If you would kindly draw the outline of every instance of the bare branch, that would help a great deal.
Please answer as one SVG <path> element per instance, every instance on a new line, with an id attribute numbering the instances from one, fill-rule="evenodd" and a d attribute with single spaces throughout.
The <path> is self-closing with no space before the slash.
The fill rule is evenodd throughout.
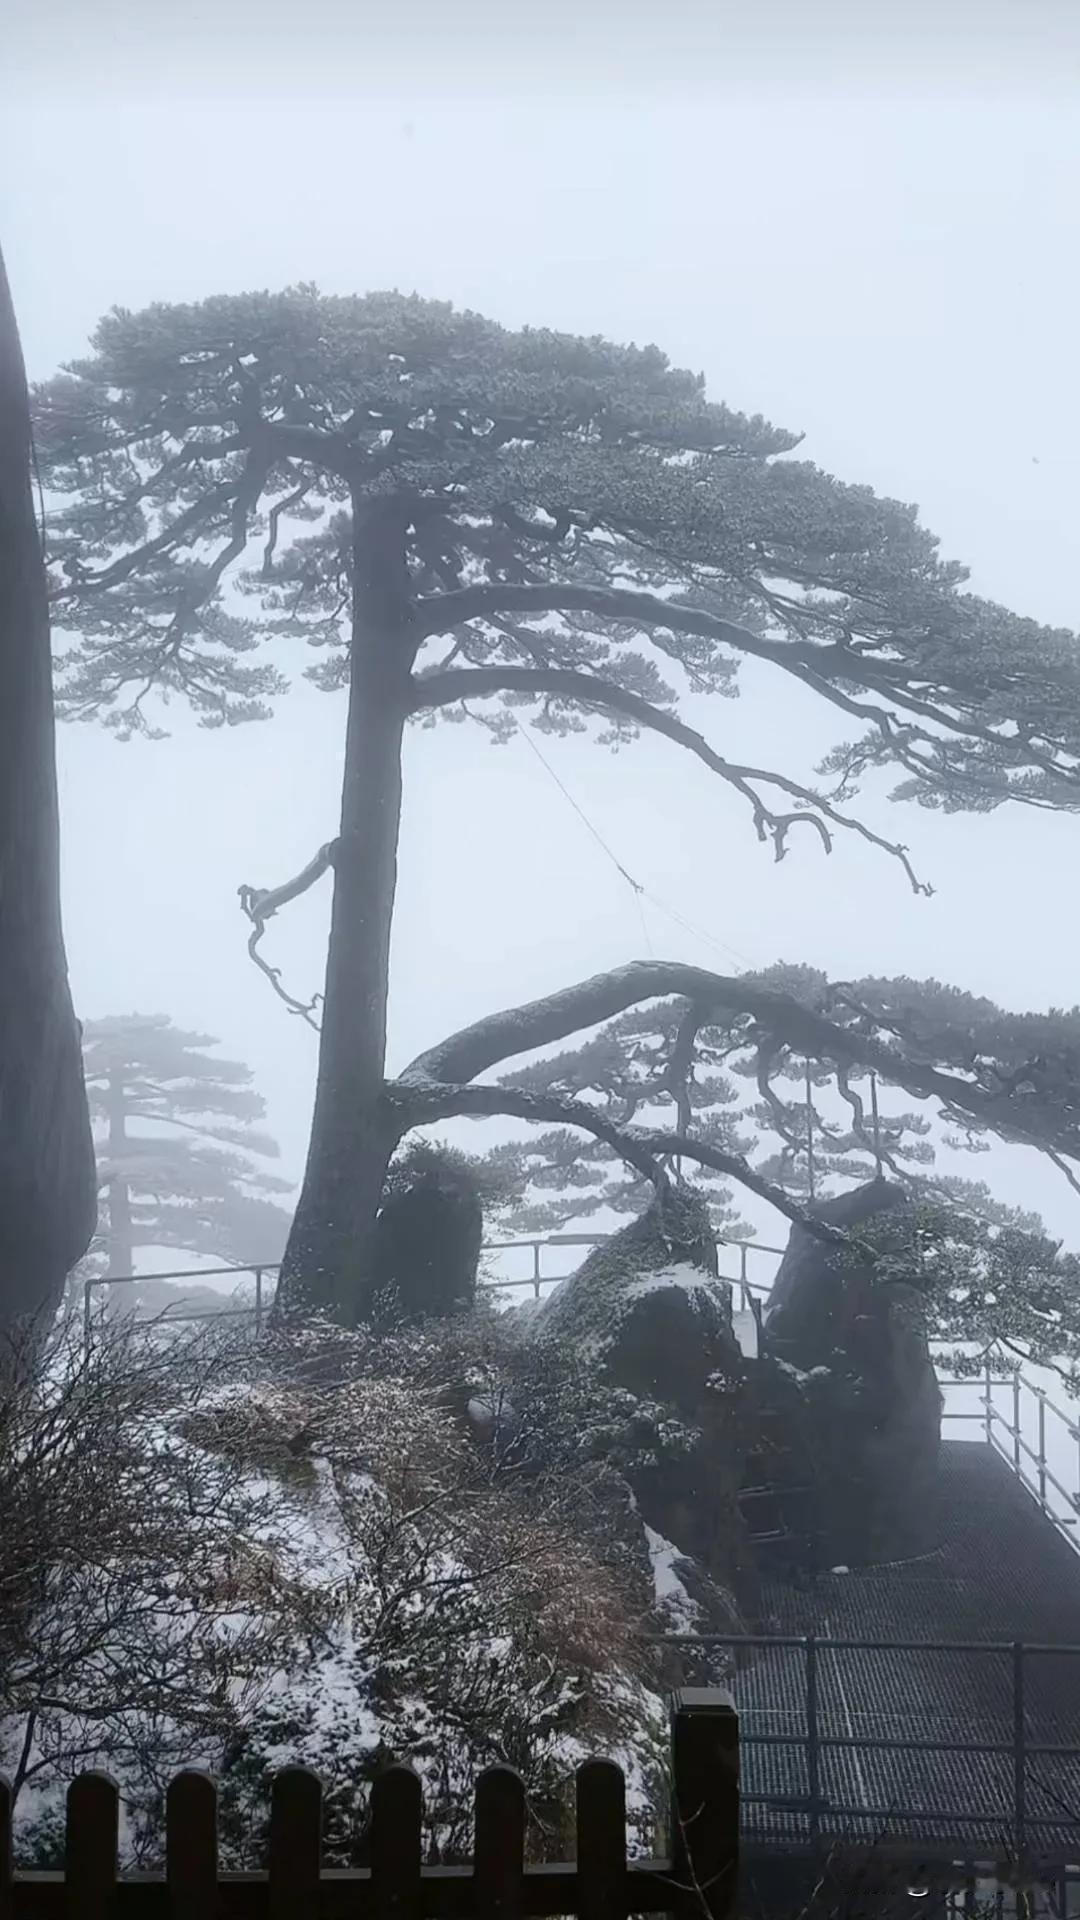
<path id="1" fill-rule="evenodd" d="M 272 574 L 272 565 L 277 543 L 281 518 L 295 506 L 302 502 L 315 484 L 314 476 L 298 484 L 293 492 L 284 497 L 271 508 L 268 517 L 268 536 L 263 556 L 262 575 L 269 578 Z"/>
<path id="2" fill-rule="evenodd" d="M 687 749 L 750 802 L 759 839 L 772 838 L 777 861 L 785 857 L 787 832 L 795 825 L 807 824 L 817 831 L 828 854 L 832 841 L 821 815 L 900 860 L 914 892 L 930 895 L 934 889 L 918 880 L 903 845 L 887 841 L 861 822 L 838 811 L 828 799 L 783 775 L 727 761 L 710 747 L 703 736 L 671 714 L 612 682 L 585 672 L 539 667 L 535 669 L 494 666 L 486 668 L 455 669 L 418 676 L 413 683 L 413 711 L 422 711 L 470 699 L 488 698 L 500 692 L 536 692 L 562 697 L 599 712 L 615 712 Z M 761 781 L 803 802 L 815 811 L 777 814 L 767 807 L 751 783 Z"/>
<path id="3" fill-rule="evenodd" d="M 237 890 L 242 909 L 253 925 L 248 942 L 248 954 L 269 980 L 275 992 L 292 1012 L 303 1018 L 317 1033 L 320 1029 L 315 1013 L 323 998 L 317 993 L 307 1004 L 295 999 L 281 985 L 280 969 L 271 967 L 257 951 L 268 921 L 282 907 L 309 890 L 329 867 L 333 866 L 337 845 L 337 840 L 323 844 L 316 855 L 298 875 L 274 889 L 258 889 L 243 885 Z"/>
<path id="4" fill-rule="evenodd" d="M 297 876 L 273 889 L 260 889 L 244 886 L 238 889 L 243 909 L 250 919 L 259 924 L 263 924 L 284 906 L 310 889 L 328 868 L 333 867 L 338 844 L 336 839 L 323 845 L 309 863 Z"/>

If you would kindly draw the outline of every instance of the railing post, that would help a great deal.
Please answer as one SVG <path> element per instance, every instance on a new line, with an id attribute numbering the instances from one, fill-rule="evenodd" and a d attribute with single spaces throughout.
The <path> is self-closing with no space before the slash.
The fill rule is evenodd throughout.
<path id="1" fill-rule="evenodd" d="M 740 1311 L 747 1312 L 749 1295 L 748 1284 L 748 1253 L 747 1246 L 744 1241 L 740 1246 Z"/>
<path id="2" fill-rule="evenodd" d="M 694 1893 L 704 1920 L 734 1920 L 738 1898 L 739 1816 L 739 1757 L 738 1720 L 732 1696 L 723 1689 L 682 1689 L 674 1696 L 671 1735 L 671 1847 L 675 1884 Z"/>
<path id="3" fill-rule="evenodd" d="M 1015 1849 L 1018 1862 L 1022 1862 L 1026 1852 L 1026 1774 L 1025 1751 L 1024 1644 L 1018 1641 L 1013 1643 L 1013 1741 Z"/>
<path id="4" fill-rule="evenodd" d="M 262 1325 L 263 1299 L 262 1285 L 263 1277 L 263 1269 L 259 1266 L 254 1268 L 255 1287 L 255 1329 L 257 1334 L 261 1332 Z"/>
<path id="5" fill-rule="evenodd" d="M 1037 1463 L 1039 1479 L 1039 1495 L 1040 1503 L 1045 1510 L 1047 1503 L 1046 1417 L 1046 1407 L 1045 1390 L 1036 1387 L 1038 1414 L 1038 1456 Z"/>
<path id="6" fill-rule="evenodd" d="M 807 1778 L 809 1809 L 809 1831 L 811 1844 L 816 1847 L 819 1841 L 821 1804 L 820 1789 L 819 1702 L 818 1677 L 818 1650 L 815 1636 L 809 1634 L 805 1639 L 806 1685 Z"/>
<path id="7" fill-rule="evenodd" d="M 541 1297 L 541 1257 L 542 1243 L 538 1240 L 533 1242 L 533 1289 L 535 1299 L 539 1301 Z"/>
<path id="8" fill-rule="evenodd" d="M 1022 1469 L 1021 1429 L 1021 1410 L 1020 1405 L 1021 1385 L 1019 1373 L 1014 1371 L 1013 1378 L 1013 1445 L 1014 1469 L 1019 1477 Z"/>
<path id="9" fill-rule="evenodd" d="M 986 1361 L 985 1372 L 985 1397 L 984 1401 L 985 1413 L 985 1435 L 988 1446 L 993 1444 L 992 1366 L 989 1356 Z"/>

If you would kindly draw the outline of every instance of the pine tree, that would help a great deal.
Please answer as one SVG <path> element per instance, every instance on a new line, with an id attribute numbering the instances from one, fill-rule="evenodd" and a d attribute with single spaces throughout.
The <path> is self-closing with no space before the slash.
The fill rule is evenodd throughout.
<path id="1" fill-rule="evenodd" d="M 847 811 L 861 778 L 880 765 L 900 770 L 899 795 L 933 808 L 991 810 L 1006 801 L 1070 810 L 1080 807 L 1080 656 L 1076 640 L 972 595 L 914 509 L 837 480 L 794 454 L 801 437 L 707 399 L 702 377 L 672 368 L 661 351 L 528 329 L 513 333 L 477 315 L 395 293 L 329 299 L 308 287 L 107 315 L 83 358 L 37 394 L 38 443 L 46 488 L 65 499 L 51 529 L 57 621 L 71 641 L 60 662 L 62 712 L 153 733 L 161 696 L 185 698 L 211 727 L 265 716 L 287 682 L 277 659 L 251 659 L 264 640 L 304 641 L 324 651 L 310 678 L 348 691 L 340 828 L 294 881 L 244 896 L 258 939 L 273 912 L 330 871 L 334 895 L 308 1165 L 287 1249 L 281 1299 L 357 1316 L 368 1302 L 375 1218 L 390 1160 L 405 1134 L 456 1112 L 500 1111 L 595 1132 L 600 1121 L 572 1105 L 471 1084 L 494 1065 L 656 997 L 693 991 L 723 1014 L 734 1007 L 827 1051 L 827 1022 L 812 1027 L 797 1000 L 679 967 L 629 967 L 453 1037 L 392 1082 L 386 1079 L 386 1012 L 406 725 L 475 717 L 501 740 L 523 719 L 550 732 L 583 731 L 614 747 L 649 729 L 698 760 L 748 811 L 757 836 L 782 859 L 792 841 L 856 832 L 894 858 L 916 892 L 924 891 L 906 852 Z M 678 711 L 684 694 L 731 695 L 744 658 L 828 702 L 847 730 L 816 786 L 723 756 Z M 1032 1132 L 1032 1110 L 1003 1092 L 904 1058 L 902 1084 Z M 841 1018 L 830 1026 L 843 1068 L 860 1056 L 896 1073 L 882 1031 Z M 671 1148 L 605 1118 L 601 1136 L 655 1184 Z M 1052 1103 L 1040 1139 L 1064 1155 L 1080 1151 L 1080 1122 Z M 710 1165 L 745 1180 L 738 1157 L 716 1148 Z"/>
<path id="2" fill-rule="evenodd" d="M 174 1248 L 185 1255 L 214 1258 L 223 1264 L 254 1265 L 280 1261 L 290 1217 L 269 1195 L 289 1192 L 289 1183 L 264 1171 L 255 1159 L 276 1157 L 276 1142 L 252 1126 L 265 1112 L 265 1101 L 251 1089 L 250 1069 L 205 1051 L 219 1044 L 213 1038 L 176 1028 L 166 1015 L 131 1015 L 86 1022 L 83 1039 L 85 1073 L 98 1156 L 100 1204 L 95 1264 L 107 1276 L 131 1275 L 140 1248 Z"/>

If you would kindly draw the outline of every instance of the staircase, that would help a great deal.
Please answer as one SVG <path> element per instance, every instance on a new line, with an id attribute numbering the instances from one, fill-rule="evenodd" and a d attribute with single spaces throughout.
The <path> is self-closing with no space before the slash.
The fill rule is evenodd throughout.
<path id="1" fill-rule="evenodd" d="M 765 1404 L 757 1414 L 757 1444 L 747 1458 L 743 1483 L 736 1500 L 744 1521 L 758 1571 L 767 1576 L 815 1572 L 817 1566 L 819 1538 L 815 1492 L 791 1444 L 791 1424 L 779 1408 Z"/>

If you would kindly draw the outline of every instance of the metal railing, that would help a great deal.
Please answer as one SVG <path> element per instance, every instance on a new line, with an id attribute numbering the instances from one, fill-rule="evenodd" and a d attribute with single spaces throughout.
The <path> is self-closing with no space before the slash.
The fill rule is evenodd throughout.
<path id="1" fill-rule="evenodd" d="M 939 1375 L 939 1385 L 950 1390 L 982 1388 L 978 1411 L 943 1411 L 943 1422 L 981 1424 L 986 1444 L 1004 1458 L 1022 1485 L 1076 1551 L 1080 1550 L 1080 1424 L 1024 1373 L 1010 1366 L 1007 1376 L 995 1375 L 993 1360 L 989 1357 L 980 1376 Z M 1048 1461 L 1048 1433 L 1061 1432 L 1074 1459 L 1075 1485 L 1068 1488 Z M 996 1403 L 995 1392 L 1006 1396 L 1006 1410 Z M 1048 1418 L 1057 1423 L 1056 1429 L 1048 1427 Z M 1033 1438 L 1027 1436 L 1033 1426 Z"/>
<path id="2" fill-rule="evenodd" d="M 249 1275 L 255 1279 L 254 1298 L 251 1305 L 223 1308 L 201 1308 L 186 1313 L 165 1309 L 169 1324 L 250 1316 L 260 1329 L 273 1296 L 267 1293 L 266 1281 L 279 1273 L 280 1263 L 266 1262 L 260 1264 L 166 1271 L 160 1273 L 88 1276 L 83 1282 L 83 1324 L 88 1337 L 93 1327 L 93 1292 L 109 1287 L 152 1282 L 199 1281 L 230 1276 L 239 1280 Z M 543 1272 L 544 1249 L 589 1249 L 604 1244 L 609 1234 L 559 1234 L 543 1237 L 487 1242 L 482 1250 L 485 1255 L 525 1250 L 532 1254 L 532 1273 L 525 1277 L 495 1277 L 479 1282 L 479 1292 L 495 1296 L 508 1291 L 530 1290 L 537 1300 L 543 1297 L 543 1288 L 555 1286 L 564 1275 Z M 757 1254 L 781 1258 L 784 1250 L 761 1243 L 717 1241 L 719 1253 L 738 1252 L 738 1272 L 719 1275 L 739 1289 L 740 1305 L 746 1311 L 752 1297 L 768 1295 L 769 1283 L 749 1277 L 749 1256 Z"/>
<path id="3" fill-rule="evenodd" d="M 901 1641 L 773 1635 L 669 1634 L 655 1637 L 657 1643 L 696 1649 L 714 1647 L 736 1655 L 735 1673 L 727 1679 L 739 1715 L 744 1777 L 740 1798 L 744 1809 L 804 1821 L 803 1836 L 814 1846 L 830 1843 L 849 1823 L 915 1827 L 918 1836 L 938 1835 L 943 1848 L 968 1840 L 967 1860 L 987 1858 L 986 1829 L 995 1832 L 994 1853 L 1031 1864 L 1043 1857 L 1075 1861 L 1080 1854 L 1080 1743 L 1037 1737 L 1041 1720 L 1050 1732 L 1059 1721 L 1060 1675 L 1033 1687 L 1031 1666 L 1039 1657 L 1072 1662 L 1080 1653 L 1080 1644 L 1046 1645 L 1028 1642 Z M 969 1675 L 957 1695 L 959 1724 L 972 1726 L 972 1700 L 982 1704 L 976 1723 L 990 1728 L 992 1737 L 958 1737 L 955 1727 L 940 1734 L 915 1731 L 926 1724 L 927 1699 L 918 1688 L 918 1661 L 944 1656 L 984 1663 L 982 1679 Z M 974 1811 L 934 1802 L 932 1768 L 924 1770 L 922 1805 L 904 1805 L 902 1787 L 913 1788 L 917 1779 L 911 1755 L 943 1755 L 942 1784 L 964 1787 L 963 1760 L 987 1762 L 979 1785 L 994 1804 Z M 782 1682 L 774 1690 L 783 1707 L 769 1707 L 749 1680 L 762 1674 L 761 1657 L 786 1652 L 803 1656 L 798 1725 L 792 1726 L 791 1687 Z M 905 1712 L 898 1714 L 893 1699 L 869 1712 L 853 1707 L 853 1697 L 880 1699 L 864 1668 L 874 1656 L 904 1665 Z M 828 1781 L 846 1776 L 861 1786 L 856 1801 L 830 1793 Z M 889 1755 L 895 1755 L 898 1797 L 875 1803 L 874 1788 L 889 1787 Z M 939 1670 L 927 1672 L 927 1695 L 939 1703 L 944 1692 Z M 879 1725 L 900 1719 L 904 1732 L 856 1730 L 856 1720 Z M 805 1783 L 789 1793 L 771 1783 L 786 1771 Z M 850 1767 L 829 1766 L 830 1754 L 852 1755 Z M 746 1764 L 756 1749 L 767 1756 L 760 1769 Z M 1032 1778 L 1032 1762 L 1048 1762 L 1044 1778 Z M 786 1724 L 763 1729 L 758 1722 L 770 1717 Z M 986 1676 L 986 1662 L 998 1662 L 998 1672 Z"/>
<path id="4" fill-rule="evenodd" d="M 491 1280 L 482 1283 L 486 1291 L 498 1293 L 504 1290 L 531 1288 L 536 1299 L 541 1299 L 543 1287 L 556 1284 L 563 1276 L 543 1272 L 543 1256 L 545 1249 L 579 1248 L 588 1249 L 604 1244 L 611 1236 L 607 1234 L 554 1234 L 547 1236 L 487 1242 L 482 1250 L 486 1254 L 526 1251 L 532 1254 L 532 1274 L 526 1277 Z M 749 1272 L 750 1255 L 765 1255 L 781 1260 L 785 1250 L 755 1241 L 729 1241 L 718 1238 L 716 1245 L 721 1262 L 725 1255 L 738 1254 L 738 1271 L 734 1273 L 721 1271 L 719 1277 L 739 1289 L 741 1310 L 747 1310 L 754 1295 L 766 1296 L 772 1282 L 751 1278 Z"/>
<path id="5" fill-rule="evenodd" d="M 197 1281 L 230 1276 L 240 1279 L 247 1275 L 255 1277 L 254 1298 L 251 1305 L 174 1312 L 171 1307 L 166 1308 L 161 1317 L 171 1325 L 223 1319 L 252 1318 L 256 1331 L 261 1331 L 269 1304 L 265 1291 L 265 1277 L 278 1274 L 280 1263 L 263 1263 L 262 1265 L 232 1266 L 169 1271 L 161 1273 L 89 1276 L 82 1283 L 83 1304 L 82 1311 L 84 1338 L 89 1343 L 93 1329 L 93 1291 L 117 1286 L 136 1285 L 150 1282 Z"/>

